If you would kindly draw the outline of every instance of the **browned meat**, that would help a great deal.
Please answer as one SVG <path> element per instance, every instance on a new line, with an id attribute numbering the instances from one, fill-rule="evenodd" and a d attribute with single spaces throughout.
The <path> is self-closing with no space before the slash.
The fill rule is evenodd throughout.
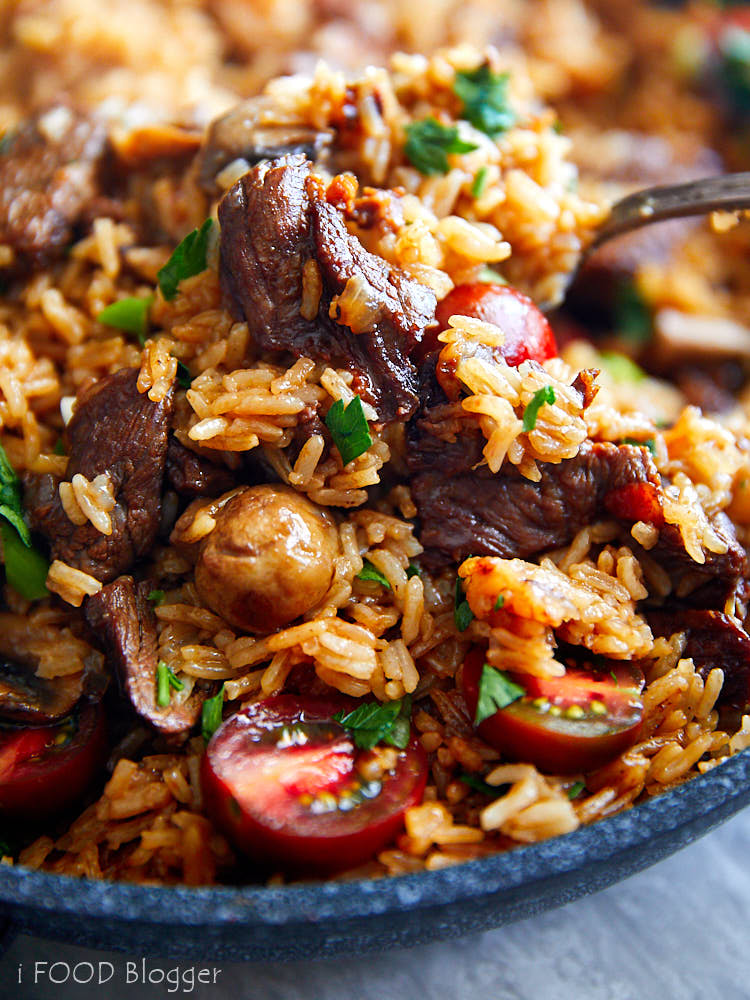
<path id="1" fill-rule="evenodd" d="M 137 713 L 162 732 L 174 734 L 189 731 L 197 721 L 203 700 L 200 691 L 195 689 L 185 702 L 163 708 L 156 705 L 157 683 L 157 643 L 156 618 L 152 606 L 147 599 L 149 586 L 145 584 L 136 585 L 132 577 L 123 576 L 86 600 L 85 611 L 86 620 L 102 644 L 116 672 L 122 691 L 129 699 Z"/>
<path id="2" fill-rule="evenodd" d="M 707 608 L 723 608 L 727 600 L 735 594 L 739 583 L 747 575 L 747 558 L 745 550 L 736 538 L 734 527 L 726 514 L 720 513 L 711 520 L 716 533 L 728 544 L 726 553 L 705 552 L 706 559 L 704 564 L 698 564 L 687 554 L 678 526 L 665 524 L 660 529 L 659 542 L 648 554 L 666 570 L 672 580 L 673 591 L 679 599 L 692 606 Z"/>
<path id="3" fill-rule="evenodd" d="M 300 155 L 261 164 L 239 180 L 220 203 L 222 284 L 237 313 L 245 318 L 258 347 L 268 350 L 284 350 L 346 368 L 355 373 L 354 389 L 377 408 L 381 421 L 410 417 L 418 407 L 416 371 L 408 358 L 435 317 L 436 298 L 432 292 L 368 251 L 348 232 L 337 210 L 327 202 L 321 181 L 310 174 L 310 164 Z"/>
<path id="4" fill-rule="evenodd" d="M 243 102 L 212 123 L 197 161 L 198 178 L 202 188 L 213 197 L 221 191 L 215 179 L 226 166 L 236 160 L 244 160 L 250 167 L 264 160 L 272 159 L 291 154 L 301 154 L 313 161 L 318 159 L 332 142 L 332 133 L 327 130 L 317 130 L 303 125 L 262 123 L 258 120 L 268 108 L 268 99 L 261 97 L 254 97 Z"/>
<path id="5" fill-rule="evenodd" d="M 116 505 L 111 513 L 112 533 L 107 537 L 89 523 L 79 526 L 70 521 L 62 508 L 56 481 L 50 476 L 28 476 L 25 480 L 25 497 L 33 528 L 49 538 L 52 556 L 88 573 L 105 583 L 114 579 L 132 566 L 136 559 L 149 551 L 156 537 L 161 515 L 161 497 L 173 396 L 172 392 L 162 401 L 156 404 L 137 391 L 137 368 L 128 368 L 106 377 L 81 394 L 66 432 L 69 445 L 68 480 L 79 472 L 92 481 L 99 474 L 108 473 L 113 483 Z"/>
<path id="6" fill-rule="evenodd" d="M 197 454 L 184 446 L 175 437 L 170 437 L 168 445 L 166 463 L 166 473 L 169 484 L 180 496 L 190 499 L 198 497 L 217 497 L 233 488 L 235 484 L 235 477 L 226 467 L 218 465 L 207 458 Z"/>
<path id="7" fill-rule="evenodd" d="M 635 483 L 650 484 L 657 480 L 657 474 L 648 450 L 634 446 L 603 443 L 585 443 L 577 457 L 557 464 L 541 464 L 542 480 L 535 484 L 512 470 L 493 476 L 486 467 L 448 477 L 442 467 L 439 447 L 428 454 L 423 448 L 417 460 L 421 469 L 412 479 L 411 489 L 422 523 L 420 539 L 426 547 L 437 549 L 456 561 L 475 554 L 526 558 L 569 543 L 577 531 L 594 520 L 604 509 L 608 496 L 626 485 Z M 426 472 L 426 457 L 434 467 Z M 472 448 L 465 446 L 467 456 Z"/>
<path id="8" fill-rule="evenodd" d="M 750 637 L 735 619 L 722 612 L 710 610 L 677 609 L 648 613 L 648 621 L 655 635 L 668 636 L 683 631 L 687 633 L 687 643 L 683 656 L 692 658 L 699 673 L 705 677 L 716 666 L 724 671 L 724 680 L 720 701 L 744 709 L 750 700 Z"/>
<path id="9" fill-rule="evenodd" d="M 677 386 L 684 394 L 689 403 L 700 408 L 707 413 L 721 413 L 731 411 L 737 404 L 736 394 L 745 381 L 745 374 L 742 365 L 736 361 L 727 361 L 701 366 L 697 364 L 683 364 L 669 374 Z"/>
<path id="10" fill-rule="evenodd" d="M 73 239 L 75 228 L 85 215 L 88 204 L 99 195 L 98 173 L 104 156 L 106 138 L 103 128 L 91 119 L 81 116 L 63 104 L 47 110 L 25 124 L 10 137 L 0 157 L 0 243 L 12 246 L 18 261 L 42 266 L 61 255 Z"/>

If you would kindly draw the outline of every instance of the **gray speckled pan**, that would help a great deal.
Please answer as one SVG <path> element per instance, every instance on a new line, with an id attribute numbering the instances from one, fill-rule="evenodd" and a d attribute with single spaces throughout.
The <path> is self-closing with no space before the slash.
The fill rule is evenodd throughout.
<path id="1" fill-rule="evenodd" d="M 603 888 L 658 861 L 720 824 L 750 802 L 750 749 L 708 773 L 631 810 L 559 838 L 448 869 L 387 879 L 309 884 L 278 888 L 204 888 L 147 887 L 68 878 L 12 867 L 0 867 L 0 910 L 8 935 L 24 930 L 43 937 L 133 953 L 213 960 L 282 960 L 351 954 L 422 943 L 501 925 L 570 901 Z"/>

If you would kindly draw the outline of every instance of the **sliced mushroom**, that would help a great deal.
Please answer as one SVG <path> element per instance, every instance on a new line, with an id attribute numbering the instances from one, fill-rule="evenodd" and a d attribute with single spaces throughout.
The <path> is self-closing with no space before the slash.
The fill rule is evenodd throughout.
<path id="1" fill-rule="evenodd" d="M 8 721 L 41 725 L 49 724 L 69 714 L 79 700 L 83 692 L 83 673 L 49 679 L 37 677 L 32 666 L 3 657 L 0 661 L 0 718 Z"/>
<path id="2" fill-rule="evenodd" d="M 100 640 L 115 669 L 121 688 L 139 715 L 164 734 L 177 734 L 189 731 L 198 720 L 205 690 L 197 685 L 184 702 L 174 700 L 168 707 L 161 707 L 156 704 L 158 662 L 156 620 L 153 608 L 147 599 L 148 585 L 137 585 L 131 576 L 122 576 L 87 600 L 85 611 L 86 620 Z"/>
<path id="3" fill-rule="evenodd" d="M 654 320 L 654 334 L 653 355 L 660 365 L 688 359 L 705 361 L 731 358 L 750 359 L 750 328 L 729 318 L 703 316 L 688 314 L 672 308 L 663 308 L 656 313 Z"/>
<path id="4" fill-rule="evenodd" d="M 215 196 L 229 188 L 240 175 L 262 160 L 275 158 L 286 154 L 303 153 L 309 160 L 316 161 L 331 143 L 333 135 L 329 130 L 318 130 L 302 123 L 274 123 L 270 115 L 272 108 L 267 97 L 256 97 L 245 101 L 212 123 L 208 131 L 206 141 L 197 161 L 198 177 L 201 185 L 208 194 Z M 219 178 L 223 171 L 236 161 L 237 169 L 224 185 Z"/>

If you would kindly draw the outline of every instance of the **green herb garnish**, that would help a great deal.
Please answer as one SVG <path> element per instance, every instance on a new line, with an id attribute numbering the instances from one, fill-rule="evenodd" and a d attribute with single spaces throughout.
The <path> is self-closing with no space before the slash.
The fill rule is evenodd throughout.
<path id="1" fill-rule="evenodd" d="M 175 296 L 180 282 L 201 272 L 206 269 L 206 259 L 209 237 L 213 224 L 213 220 L 208 218 L 199 229 L 195 229 L 180 242 L 165 265 L 160 269 L 157 276 L 160 289 L 165 299 L 172 300 Z"/>
<path id="2" fill-rule="evenodd" d="M 462 117 L 467 120 L 476 128 L 493 138 L 512 127 L 516 120 L 516 115 L 509 106 L 507 92 L 510 74 L 505 73 L 497 74 L 485 63 L 473 70 L 456 72 L 452 90 L 463 103 Z"/>
<path id="3" fill-rule="evenodd" d="M 484 663 L 479 685 L 479 692 L 474 725 L 478 725 L 497 711 L 506 707 L 525 695 L 524 688 L 512 681 L 507 674 Z"/>
<path id="4" fill-rule="evenodd" d="M 471 188 L 471 194 L 473 198 L 479 198 L 485 191 L 487 183 L 487 166 L 482 166 L 478 171 L 473 181 Z"/>
<path id="5" fill-rule="evenodd" d="M 331 433 L 334 443 L 338 449 L 344 466 L 366 451 L 372 444 L 372 439 L 367 421 L 364 414 L 360 397 L 356 395 L 346 407 L 341 399 L 335 401 L 329 410 L 325 418 L 325 422 Z"/>
<path id="6" fill-rule="evenodd" d="M 404 153 L 411 163 L 424 175 L 439 175 L 448 173 L 450 167 L 447 157 L 448 153 L 465 153 L 478 149 L 477 144 L 460 139 L 457 126 L 443 126 L 433 116 L 406 126 L 407 140 L 404 147 Z"/>
<path id="7" fill-rule="evenodd" d="M 222 722 L 222 714 L 224 698 L 224 683 L 215 696 L 206 700 L 203 704 L 202 709 L 201 726 L 202 736 L 207 744 Z"/>
<path id="8" fill-rule="evenodd" d="M 555 391 L 551 385 L 547 385 L 535 392 L 531 400 L 525 407 L 522 420 L 523 431 L 528 432 L 533 430 L 536 426 L 539 411 L 543 405 L 547 404 L 551 405 L 555 403 L 556 399 Z"/>
<path id="9" fill-rule="evenodd" d="M 648 304 L 643 298 L 636 287 L 632 282 L 625 282 L 616 289 L 614 307 L 614 326 L 617 333 L 628 341 L 635 344 L 644 344 L 650 340 L 653 332 L 652 312 Z"/>
<path id="10" fill-rule="evenodd" d="M 496 611 L 500 609 L 504 606 L 504 594 L 498 594 L 494 607 L 493 606 L 493 611 Z"/>
<path id="11" fill-rule="evenodd" d="M 66 452 L 64 443 L 62 438 L 58 438 L 53 448 L 54 454 L 61 456 L 65 456 Z"/>
<path id="12" fill-rule="evenodd" d="M 172 688 L 179 691 L 184 689 L 184 682 L 177 677 L 169 666 L 164 661 L 160 661 L 157 665 L 157 705 L 161 707 L 166 707 L 170 704 Z"/>
<path id="13" fill-rule="evenodd" d="M 579 797 L 586 787 L 584 781 L 578 781 L 569 788 L 567 793 L 569 800 L 573 800 Z"/>
<path id="14" fill-rule="evenodd" d="M 391 589 L 391 585 L 385 576 L 368 560 L 364 558 L 363 563 L 363 569 L 358 573 L 356 578 L 365 581 L 373 581 L 378 583 L 387 589 Z"/>
<path id="15" fill-rule="evenodd" d="M 158 606 L 162 604 L 165 598 L 165 594 L 164 590 L 158 589 L 153 589 L 147 596 L 147 600 L 153 603 Z"/>
<path id="16" fill-rule="evenodd" d="M 23 517 L 23 508 L 20 482 L 4 450 L 0 445 L 0 517 L 4 518 L 0 525 L 2 535 L 6 577 L 9 584 L 22 596 L 28 600 L 41 599 L 49 595 L 45 583 L 49 563 L 42 554 L 32 547 L 30 531 Z"/>
<path id="17" fill-rule="evenodd" d="M 506 279 L 494 269 L 486 265 L 479 269 L 476 280 L 483 283 L 507 285 L 508 283 Z"/>
<path id="18" fill-rule="evenodd" d="M 141 345 L 145 344 L 148 332 L 148 316 L 154 297 L 150 296 L 143 298 L 130 297 L 121 299 L 108 306 L 97 315 L 97 322 L 134 334 Z"/>
<path id="19" fill-rule="evenodd" d="M 372 749 L 376 744 L 383 743 L 403 749 L 409 744 L 410 732 L 411 699 L 407 696 L 402 699 L 385 703 L 371 702 L 360 705 L 350 713 L 342 711 L 332 717 L 349 731 L 356 746 L 366 750 Z"/>
<path id="20" fill-rule="evenodd" d="M 721 56 L 721 78 L 728 100 L 735 115 L 745 117 L 750 111 L 750 32 L 738 25 L 730 25 L 722 34 L 719 40 L 719 48 Z"/>
<path id="21" fill-rule="evenodd" d="M 469 774 L 461 774 L 458 779 L 476 791 L 493 798 L 501 797 L 506 791 L 509 785 L 505 784 L 498 786 L 491 785 L 475 775 Z"/>
<path id="22" fill-rule="evenodd" d="M 190 372 L 186 365 L 181 361 L 177 361 L 177 381 L 179 386 L 184 389 L 189 389 L 192 383 L 192 377 Z"/>
<path id="23" fill-rule="evenodd" d="M 419 567 L 414 563 L 410 563 L 407 568 L 406 573 L 407 579 L 410 579 L 415 576 L 421 576 L 421 571 Z"/>
<path id="24" fill-rule="evenodd" d="M 458 630 L 463 633 L 475 617 L 465 596 L 461 578 L 457 576 L 454 595 L 454 621 Z"/>
<path id="25" fill-rule="evenodd" d="M 653 456 L 656 456 L 656 446 L 654 438 L 649 438 L 645 440 L 639 440 L 631 437 L 622 438 L 622 443 L 647 448 Z"/>
<path id="26" fill-rule="evenodd" d="M 600 351 L 599 356 L 607 374 L 616 382 L 640 382 L 646 378 L 645 372 L 628 356 L 618 352 Z"/>

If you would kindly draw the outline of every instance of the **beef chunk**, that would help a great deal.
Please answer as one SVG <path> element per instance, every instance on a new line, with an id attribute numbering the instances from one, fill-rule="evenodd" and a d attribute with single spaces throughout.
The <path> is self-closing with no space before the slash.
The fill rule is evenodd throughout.
<path id="1" fill-rule="evenodd" d="M 737 540 L 732 523 L 725 514 L 719 513 L 712 518 L 712 526 L 721 539 L 728 545 L 725 553 L 705 552 L 705 562 L 701 564 L 695 562 L 686 551 L 679 528 L 675 525 L 665 524 L 661 527 L 658 543 L 648 554 L 668 572 L 672 581 L 674 594 L 687 604 L 705 608 L 723 608 L 727 600 L 735 594 L 738 585 L 747 572 L 747 559 L 745 550 Z"/>
<path id="2" fill-rule="evenodd" d="M 85 601 L 85 618 L 100 641 L 115 671 L 123 693 L 131 702 L 136 712 L 163 733 L 180 733 L 189 730 L 197 722 L 203 699 L 196 688 L 185 702 L 162 708 L 156 704 L 157 637 L 155 612 L 146 597 L 150 587 L 146 584 L 136 585 L 132 577 L 122 576 Z"/>
<path id="3" fill-rule="evenodd" d="M 43 533 L 49 540 L 53 557 L 92 575 L 105 584 L 130 568 L 137 558 L 149 551 L 157 535 L 161 513 L 161 497 L 173 396 L 172 391 L 162 402 L 154 403 L 136 388 L 138 369 L 128 368 L 106 377 L 81 394 L 66 432 L 69 447 L 68 480 L 79 472 L 92 481 L 99 474 L 108 473 L 113 483 L 116 503 L 111 513 L 112 533 L 107 537 L 87 522 L 79 526 L 70 521 L 61 505 L 56 481 L 50 476 L 30 476 L 25 479 L 25 497 L 33 528 Z"/>
<path id="4" fill-rule="evenodd" d="M 585 443 L 576 457 L 557 464 L 541 464 L 542 479 L 531 483 L 512 468 L 493 476 L 485 466 L 449 477 L 441 467 L 439 447 L 430 452 L 423 449 L 409 460 L 413 468 L 418 462 L 421 469 L 412 479 L 412 492 L 422 522 L 421 539 L 423 545 L 440 550 L 455 561 L 472 555 L 493 555 L 509 558 L 527 558 L 569 543 L 577 532 L 602 514 L 607 496 L 631 483 L 655 484 L 657 474 L 648 450 L 634 446 L 603 443 Z M 465 451 L 473 456 L 472 447 L 464 442 Z"/>
<path id="5" fill-rule="evenodd" d="M 408 357 L 422 338 L 425 327 L 434 320 L 436 301 L 433 292 L 367 250 L 348 232 L 337 210 L 327 202 L 321 181 L 310 174 L 310 164 L 300 155 L 261 164 L 239 180 L 218 206 L 221 229 L 221 274 L 223 286 L 237 314 L 243 316 L 258 347 L 268 350 L 283 350 L 349 369 L 354 375 L 354 389 L 376 408 L 382 421 L 408 418 L 417 409 L 417 374 Z M 346 290 L 347 305 L 332 302 Z M 309 291 L 319 283 L 319 300 Z"/>
<path id="6" fill-rule="evenodd" d="M 30 120 L 10 136 L 0 158 L 0 243 L 11 245 L 19 262 L 43 266 L 61 255 L 73 239 L 75 229 L 86 213 L 87 207 L 99 194 L 98 175 L 105 151 L 106 136 L 102 126 L 62 105 L 58 105 Z"/>
<path id="7" fill-rule="evenodd" d="M 311 160 L 317 160 L 330 144 L 333 136 L 329 130 L 318 130 L 304 125 L 264 123 L 260 120 L 269 107 L 268 98 L 254 97 L 243 102 L 212 123 L 208 131 L 205 142 L 197 161 L 198 178 L 203 189 L 212 197 L 221 191 L 215 179 L 227 165 L 240 158 L 252 166 L 264 160 L 272 159 L 291 154 L 301 154 Z"/>
<path id="8" fill-rule="evenodd" d="M 236 485 L 234 475 L 225 467 L 217 464 L 205 457 L 197 454 L 184 446 L 175 437 L 170 437 L 167 450 L 166 467 L 167 479 L 170 485 L 181 497 L 192 499 L 199 497 L 217 497 L 230 490 Z"/>
<path id="9" fill-rule="evenodd" d="M 699 673 L 705 678 L 714 666 L 724 671 L 724 683 L 719 701 L 744 709 L 750 700 L 750 637 L 734 618 L 720 611 L 697 609 L 676 609 L 650 612 L 647 617 L 650 626 L 655 635 L 666 636 L 685 631 L 687 635 L 687 643 L 683 656 L 692 658 Z"/>

